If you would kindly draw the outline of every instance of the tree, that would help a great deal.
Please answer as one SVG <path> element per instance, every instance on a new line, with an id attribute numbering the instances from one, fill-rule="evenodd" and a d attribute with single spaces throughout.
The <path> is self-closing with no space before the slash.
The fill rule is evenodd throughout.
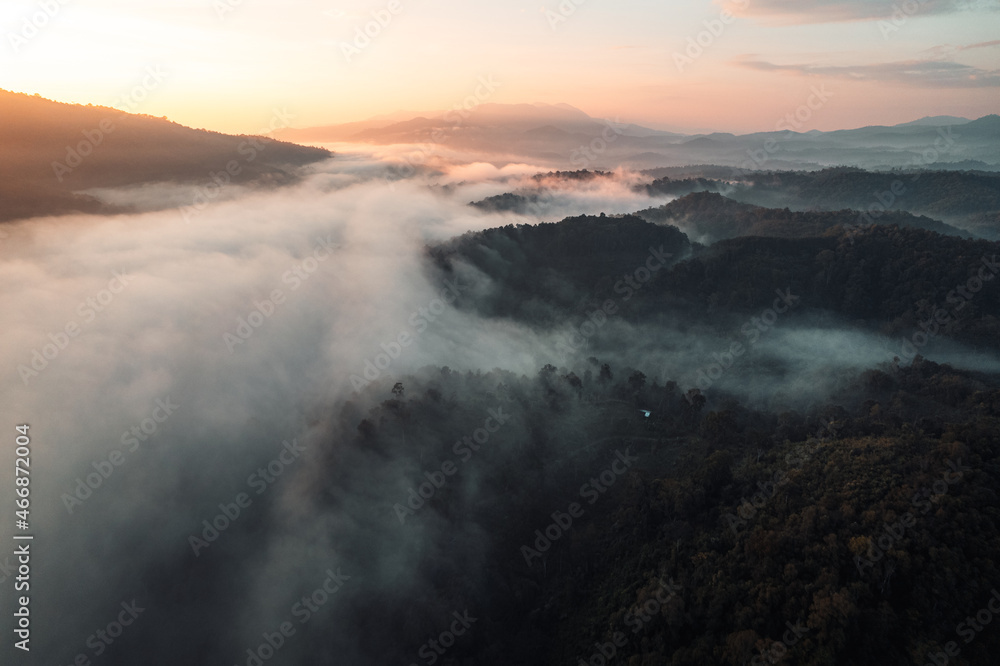
<path id="1" fill-rule="evenodd" d="M 646 383 L 646 376 L 641 372 L 637 370 L 628 378 L 628 383 L 635 392 L 640 392 Z"/>

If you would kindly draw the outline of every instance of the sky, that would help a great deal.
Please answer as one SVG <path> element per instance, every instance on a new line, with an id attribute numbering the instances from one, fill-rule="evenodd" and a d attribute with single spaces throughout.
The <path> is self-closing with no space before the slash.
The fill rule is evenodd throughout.
<path id="1" fill-rule="evenodd" d="M 5 0 L 0 5 L 0 87 L 66 102 L 101 104 L 170 119 L 186 125 L 233 133 L 257 133 L 281 109 L 294 128 L 333 124 L 403 111 L 424 112 L 453 108 L 491 82 L 485 101 L 503 103 L 568 103 L 596 117 L 612 117 L 656 128 L 743 132 L 772 130 L 783 117 L 811 101 L 815 107 L 803 129 L 825 130 L 904 122 L 928 115 L 953 115 L 974 118 L 998 111 L 1000 94 L 1000 0 L 696 0 L 690 1 L 612 0 L 363 0 L 350 2 L 331 0 Z"/>

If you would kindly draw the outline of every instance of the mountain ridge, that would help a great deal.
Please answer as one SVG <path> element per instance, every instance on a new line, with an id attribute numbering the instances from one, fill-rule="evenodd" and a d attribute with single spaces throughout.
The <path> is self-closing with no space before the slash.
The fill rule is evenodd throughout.
<path id="1" fill-rule="evenodd" d="M 6 121 L 0 125 L 0 196 L 5 204 L 0 213 L 0 221 L 37 216 L 76 213 L 121 212 L 82 192 L 89 189 L 119 187 L 155 182 L 196 183 L 211 182 L 212 174 L 229 170 L 231 182 L 279 185 L 295 181 L 297 168 L 332 156 L 329 150 L 297 145 L 262 136 L 236 135 L 186 127 L 165 118 L 130 113 L 110 107 L 57 102 L 34 95 L 0 90 L 0 114 Z"/>

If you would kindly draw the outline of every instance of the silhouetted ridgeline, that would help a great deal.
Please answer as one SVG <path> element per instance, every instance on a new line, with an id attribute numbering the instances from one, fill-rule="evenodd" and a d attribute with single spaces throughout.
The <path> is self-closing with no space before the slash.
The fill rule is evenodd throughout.
<path id="1" fill-rule="evenodd" d="M 61 104 L 38 97 L 0 90 L 0 147 L 0 200 L 0 221 L 34 216 L 83 212 L 115 212 L 90 196 L 75 194 L 79 190 L 167 181 L 202 184 L 211 181 L 210 173 L 224 172 L 233 160 L 239 168 L 232 181 L 248 184 L 277 185 L 293 182 L 298 167 L 330 157 L 330 151 L 286 143 L 260 137 L 236 136 L 188 128 L 163 119 L 131 114 L 107 107 Z M 288 119 L 274 118 L 275 127 Z"/>

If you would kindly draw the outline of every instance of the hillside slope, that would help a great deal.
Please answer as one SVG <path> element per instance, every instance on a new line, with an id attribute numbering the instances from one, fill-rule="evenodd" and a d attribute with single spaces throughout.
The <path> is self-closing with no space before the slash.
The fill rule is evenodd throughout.
<path id="1" fill-rule="evenodd" d="M 224 171 L 235 160 L 233 181 L 245 183 L 280 184 L 293 181 L 295 168 L 330 157 L 331 152 L 257 137 L 235 136 L 189 128 L 161 118 L 126 113 L 109 107 L 62 104 L 38 97 L 0 90 L 0 221 L 36 216 L 84 212 L 114 212 L 97 200 L 77 192 L 91 188 L 125 186 L 151 182 L 210 182 L 211 174 Z"/>

